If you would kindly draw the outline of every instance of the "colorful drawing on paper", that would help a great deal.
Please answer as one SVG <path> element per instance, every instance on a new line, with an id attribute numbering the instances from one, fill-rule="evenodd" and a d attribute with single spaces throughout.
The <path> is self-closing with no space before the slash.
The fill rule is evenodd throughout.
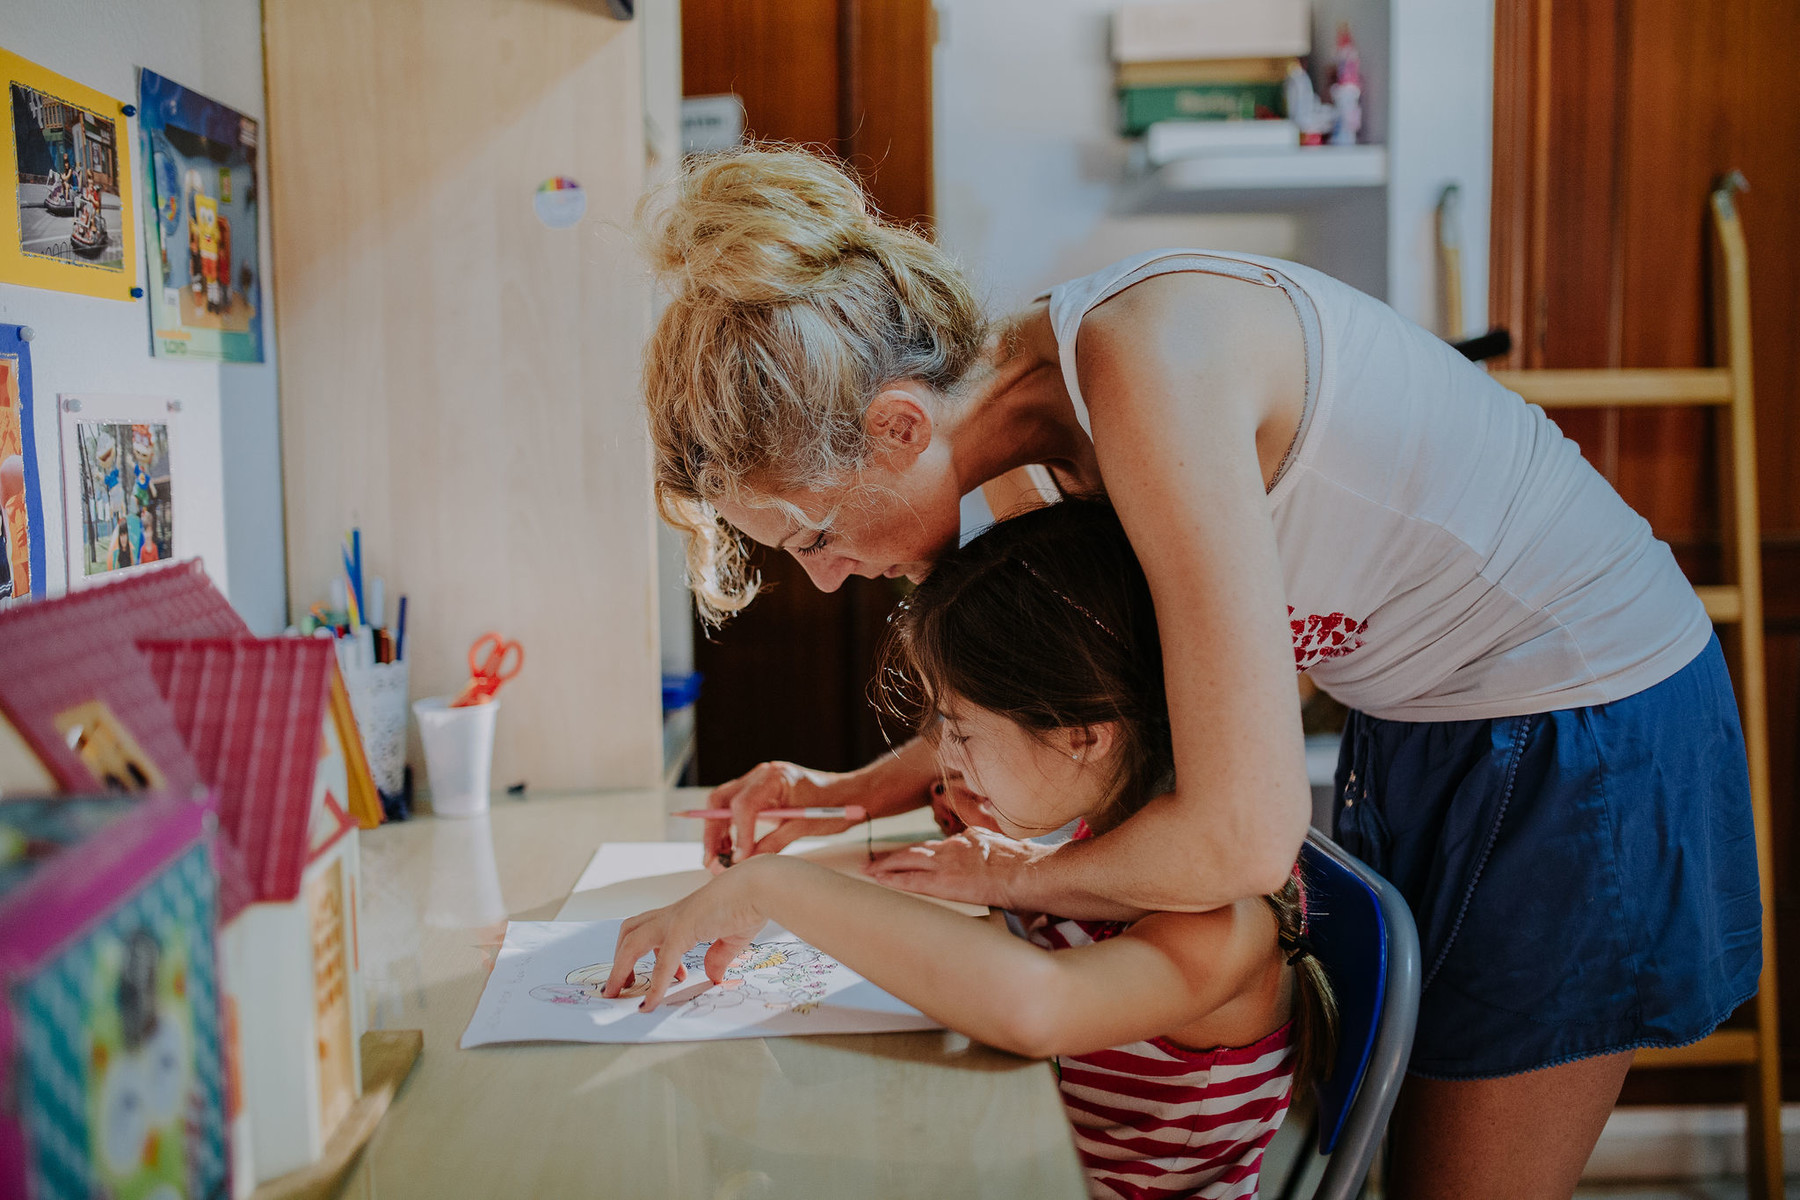
<path id="1" fill-rule="evenodd" d="M 814 946 L 791 941 L 753 942 L 727 966 L 723 981 L 672 1007 L 676 1019 L 703 1016 L 741 1005 L 802 1015 L 815 1011 L 826 993 L 829 979 L 840 965 Z M 529 993 L 538 1000 L 561 1005 L 587 1005 L 613 1003 L 601 995 L 614 963 L 605 962 L 581 967 L 568 973 L 563 984 L 539 985 Z M 653 959 L 646 959 L 635 965 L 633 982 L 620 992 L 622 997 L 640 997 L 648 992 Z M 693 977 L 704 973 L 705 949 L 698 947 L 684 955 L 683 964 Z"/>
<path id="2" fill-rule="evenodd" d="M 153 352 L 158 355 L 238 362 L 263 362 L 257 171 L 259 132 L 257 121 L 146 69 L 139 72 L 140 162 L 147 208 L 146 251 Z"/>
<path id="3" fill-rule="evenodd" d="M 651 963 L 647 958 L 634 966 L 635 984 L 615 1000 L 602 997 L 621 921 L 512 923 L 461 1045 L 465 1048 L 487 1044 L 540 1040 L 635 1043 L 935 1029 L 943 1026 L 869 982 L 830 955 L 771 924 L 728 966 L 723 983 L 715 984 L 703 974 L 704 945 L 686 952 L 687 980 L 674 985 L 655 1012 L 638 1011 Z"/>
<path id="4" fill-rule="evenodd" d="M 43 506 L 35 451 L 29 349 L 18 326 L 0 325 L 0 608 L 45 591 Z"/>
<path id="5" fill-rule="evenodd" d="M 169 426 L 166 422 L 131 423 L 108 420 L 77 420 L 74 424 L 77 449 L 79 500 L 78 546 L 70 546 L 72 574 L 78 552 L 80 576 L 87 577 L 166 560 L 174 554 L 174 517 L 170 464 Z"/>
<path id="6" fill-rule="evenodd" d="M 0 280 L 127 301 L 135 278 L 133 213 L 128 140 L 121 103 L 0 49 L 0 71 L 7 84 L 12 119 L 5 123 L 9 170 L 14 183 L 14 218 L 0 234 Z"/>

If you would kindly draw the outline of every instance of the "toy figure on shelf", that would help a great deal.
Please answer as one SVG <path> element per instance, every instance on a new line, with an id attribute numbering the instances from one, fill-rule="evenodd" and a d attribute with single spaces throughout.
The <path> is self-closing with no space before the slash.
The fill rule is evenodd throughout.
<path id="1" fill-rule="evenodd" d="M 1314 90 L 1310 76 L 1296 61 L 1289 64 L 1284 90 L 1288 118 L 1298 127 L 1302 146 L 1322 145 L 1336 124 L 1336 113 L 1332 104 L 1320 100 Z"/>
<path id="2" fill-rule="evenodd" d="M 1357 143 L 1363 120 L 1360 57 L 1347 23 L 1339 25 L 1334 56 L 1334 76 L 1330 91 L 1337 121 L 1329 140 L 1334 145 L 1352 145 Z"/>

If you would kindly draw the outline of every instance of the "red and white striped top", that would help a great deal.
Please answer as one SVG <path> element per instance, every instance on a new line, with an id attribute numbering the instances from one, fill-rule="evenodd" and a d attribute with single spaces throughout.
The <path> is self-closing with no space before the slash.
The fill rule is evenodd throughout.
<path id="1" fill-rule="evenodd" d="M 1171 1200 L 1176 1197 L 1228 1200 L 1256 1196 L 1263 1154 L 1288 1108 L 1295 1069 L 1291 1022 L 1249 1046 L 1194 1050 L 1161 1037 L 1055 1061 L 1062 1093 L 1094 1200 Z M 1026 933 L 1032 943 L 1053 950 L 1089 945 L 1124 932 L 1126 922 L 1088 922 L 1042 917 Z"/>

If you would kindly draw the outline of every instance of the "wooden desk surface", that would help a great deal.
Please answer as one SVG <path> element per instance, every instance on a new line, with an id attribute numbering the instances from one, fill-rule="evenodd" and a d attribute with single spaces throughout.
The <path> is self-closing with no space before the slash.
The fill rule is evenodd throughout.
<path id="1" fill-rule="evenodd" d="M 665 816 L 697 799 L 681 793 L 631 792 L 551 799 L 498 800 L 490 818 L 463 821 L 425 817 L 362 834 L 364 897 L 360 953 L 375 1026 L 424 1028 L 425 1053 L 348 1181 L 347 1197 L 631 1197 L 753 1200 L 795 1197 L 1019 1197 L 1079 1199 L 1086 1191 L 1050 1068 L 941 1033 L 761 1039 L 634 1046 L 548 1044 L 457 1049 L 508 919 L 551 919 L 600 842 L 697 838 L 698 824 Z"/>

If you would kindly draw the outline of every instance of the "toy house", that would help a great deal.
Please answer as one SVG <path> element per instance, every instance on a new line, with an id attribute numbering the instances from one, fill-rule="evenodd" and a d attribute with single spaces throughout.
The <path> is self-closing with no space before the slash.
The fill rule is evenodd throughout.
<path id="1" fill-rule="evenodd" d="M 315 1161 L 360 1094 L 360 1041 L 364 1020 L 356 946 L 357 826 L 379 823 L 380 808 L 330 642 L 306 639 L 255 639 L 196 564 L 186 562 L 0 614 L 0 797 L 38 792 L 153 792 L 189 797 L 214 789 L 219 836 L 209 841 L 217 892 L 208 930 L 217 929 L 222 1027 L 234 1194 Z"/>
<path id="2" fill-rule="evenodd" d="M 330 641 L 285 638 L 139 642 L 170 713 L 201 774 L 218 791 L 220 832 L 238 854 L 247 891 L 240 905 L 222 913 L 221 944 L 229 1003 L 238 1028 L 244 1103 L 250 1115 L 250 1153 L 239 1159 L 240 1174 L 260 1182 L 312 1164 L 361 1093 L 360 1039 L 365 1022 L 357 957 L 358 848 L 350 797 L 360 789 L 364 805 L 374 804 L 373 783 L 340 723 L 349 706 L 334 704 L 338 664 Z"/>
<path id="3" fill-rule="evenodd" d="M 0 1117 L 0 1195 L 50 1200 L 86 1200 L 90 1197 L 205 1197 L 223 1194 L 227 1176 L 226 1097 L 214 935 L 216 881 L 211 854 L 211 800 L 152 793 L 146 796 L 60 797 L 0 803 Z"/>
<path id="4" fill-rule="evenodd" d="M 159 790 L 187 795 L 201 780 L 134 643 L 141 637 L 244 637 L 250 631 L 194 561 L 142 574 L 52 600 L 7 608 L 0 619 L 0 708 L 0 795 L 40 794 L 49 788 L 70 793 Z"/>

